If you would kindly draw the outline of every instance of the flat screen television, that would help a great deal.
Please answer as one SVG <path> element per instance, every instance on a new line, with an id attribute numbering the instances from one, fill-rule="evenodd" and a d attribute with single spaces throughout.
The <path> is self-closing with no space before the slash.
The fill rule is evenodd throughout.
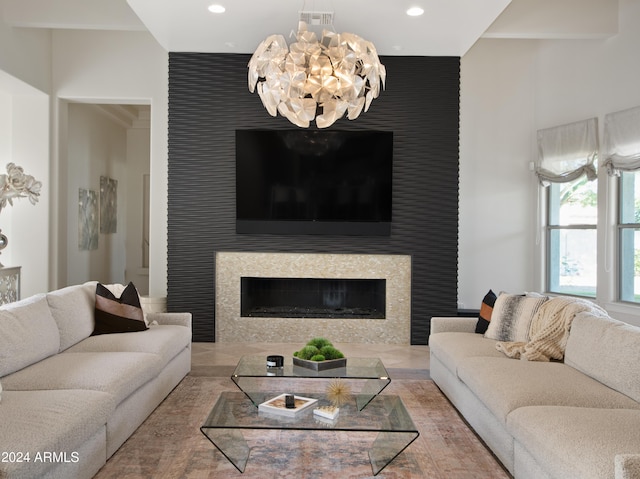
<path id="1" fill-rule="evenodd" d="M 251 130 L 236 130 L 236 232 L 242 234 L 288 234 L 391 235 L 392 209 L 393 132 L 372 130 L 358 131 L 311 130 Z"/>

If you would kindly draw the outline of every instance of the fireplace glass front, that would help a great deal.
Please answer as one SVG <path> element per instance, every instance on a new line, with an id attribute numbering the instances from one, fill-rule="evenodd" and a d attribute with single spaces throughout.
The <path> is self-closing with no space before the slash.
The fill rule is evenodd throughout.
<path id="1" fill-rule="evenodd" d="M 342 279 L 241 277 L 241 317 L 313 318 L 348 318 L 385 319 L 386 279 Z"/>

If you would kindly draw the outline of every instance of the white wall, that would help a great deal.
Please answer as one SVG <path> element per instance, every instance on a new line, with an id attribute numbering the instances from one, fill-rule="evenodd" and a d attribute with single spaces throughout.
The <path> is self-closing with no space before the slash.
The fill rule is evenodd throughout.
<path id="1" fill-rule="evenodd" d="M 8 74 L 22 81 L 43 92 L 49 92 L 51 79 L 51 54 L 50 43 L 51 35 L 49 31 L 44 29 L 29 29 L 13 28 L 0 20 L 0 69 L 0 76 Z M 5 86 L 0 80 L 0 91 Z"/>
<path id="2" fill-rule="evenodd" d="M 25 297 L 48 290 L 49 256 L 49 247 L 50 195 L 51 183 L 49 165 L 49 99 L 47 95 L 35 93 L 28 95 L 14 95 L 12 119 L 13 125 L 11 161 L 24 168 L 25 173 L 32 175 L 42 183 L 41 194 L 36 205 L 32 205 L 27 198 L 18 199 L 11 208 L 12 219 L 10 243 L 6 250 L 12 256 L 10 265 L 21 266 L 21 296 Z"/>
<path id="3" fill-rule="evenodd" d="M 605 38 L 618 32 L 618 0 L 513 0 L 488 29 L 483 36 L 494 38 L 540 38 L 561 35 L 565 38 L 574 37 L 589 38 Z"/>
<path id="4" fill-rule="evenodd" d="M 537 185 L 527 165 L 537 157 L 535 134 L 540 129 L 597 116 L 602 130 L 603 117 L 607 113 L 640 105 L 640 63 L 636 60 L 640 47 L 640 31 L 635 24 L 640 17 L 640 3 L 636 0 L 619 0 L 619 34 L 608 39 L 596 40 L 534 40 L 480 39 L 461 60 L 461 105 L 459 302 L 467 308 L 479 308 L 481 299 L 489 289 L 517 292 L 542 290 L 544 284 L 540 268 L 542 248 L 536 243 L 538 216 L 542 213 L 537 205 Z M 599 231 L 600 248 L 598 300 L 614 317 L 640 325 L 638 308 L 614 305 L 615 283 L 610 261 L 606 267 L 602 257 L 605 234 L 609 245 L 613 244 L 613 228 L 609 226 Z M 613 195 L 615 190 L 601 171 L 599 195 Z M 615 221 L 614 217 L 601 208 L 601 220 Z"/>
<path id="5" fill-rule="evenodd" d="M 0 21 L 0 74 L 0 171 L 4 174 L 7 163 L 13 162 L 22 167 L 43 184 L 39 202 L 34 206 L 26 199 L 19 200 L 0 214 L 0 227 L 9 239 L 9 244 L 0 257 L 0 261 L 7 266 L 22 266 L 21 292 L 23 297 L 48 290 L 49 258 L 49 194 L 51 185 L 49 163 L 49 93 L 51 74 L 50 32 L 43 30 L 29 30 L 12 28 Z"/>
<path id="6" fill-rule="evenodd" d="M 533 217 L 536 197 L 528 164 L 532 157 L 532 134 L 534 130 L 536 42 L 513 40 L 480 40 L 461 60 L 460 174 L 460 184 L 458 300 L 461 307 L 477 310 L 483 297 L 489 289 L 511 291 L 533 290 L 534 265 L 532 260 L 535 221 Z"/>
<path id="7" fill-rule="evenodd" d="M 12 138 L 13 124 L 12 120 L 13 104 L 12 96 L 7 93 L 3 93 L 0 89 L 0 174 L 6 173 L 6 164 L 12 161 Z M 12 232 L 12 207 L 7 207 L 0 212 L 0 231 L 9 238 Z M 11 248 L 0 252 L 0 264 L 7 266 L 14 266 L 12 257 L 10 255 Z"/>
<path id="8" fill-rule="evenodd" d="M 21 296 L 24 297 L 48 290 L 49 253 L 48 249 L 49 231 L 49 190 L 50 186 L 49 165 L 49 101 L 48 96 L 32 88 L 15 78 L 3 73 L 0 83 L 0 174 L 6 173 L 6 165 L 11 162 L 23 168 L 26 174 L 32 175 L 43 184 L 38 202 L 33 206 L 27 198 L 14 199 L 13 206 L 8 205 L 0 213 L 0 229 L 8 237 L 9 243 L 0 256 L 0 262 L 6 266 L 21 266 Z"/>
<path id="9" fill-rule="evenodd" d="M 53 64 L 52 95 L 62 99 L 98 103 L 151 104 L 151 159 L 150 170 L 152 181 L 151 196 L 150 243 L 149 294 L 153 296 L 166 296 L 167 252 L 166 236 L 167 226 L 167 157 L 168 113 L 168 53 L 161 48 L 149 33 L 143 32 L 58 30 L 53 32 Z M 54 117 L 54 135 L 58 138 L 65 138 L 66 120 L 66 102 L 59 102 Z M 57 144 L 54 162 L 57 167 L 66 153 L 67 145 Z M 56 278 L 58 285 L 63 285 L 66 279 L 59 268 Z M 66 245 L 62 243 L 56 247 L 61 256 Z"/>
<path id="10" fill-rule="evenodd" d="M 148 128 L 132 128 L 127 130 L 127 167 L 125 181 L 127 194 L 127 207 L 126 218 L 127 226 L 126 247 L 127 255 L 126 260 L 125 283 L 132 281 L 142 296 L 148 294 L 149 274 L 148 268 L 143 268 L 143 176 L 149 173 L 150 141 L 150 132 Z"/>
<path id="11" fill-rule="evenodd" d="M 65 225 L 64 234 L 66 249 L 65 263 L 60 265 L 60 269 L 66 271 L 65 284 L 78 284 L 92 279 L 107 283 L 126 283 L 132 280 L 141 294 L 148 294 L 148 272 L 141 269 L 143 175 L 149 174 L 149 127 L 128 128 L 114 120 L 100 106 L 81 103 L 67 103 L 66 108 L 67 135 L 65 139 L 67 145 L 64 165 L 65 207 L 61 208 L 59 215 Z M 93 250 L 83 250 L 79 249 L 78 230 L 79 226 L 78 211 L 79 189 L 93 190 L 99 197 L 100 191 L 100 177 L 107 177 L 117 181 L 117 233 L 99 233 L 98 238 L 98 248 Z"/>
<path id="12" fill-rule="evenodd" d="M 68 105 L 68 137 L 66 193 L 65 209 L 60 214 L 68 213 L 66 235 L 67 265 L 66 284 L 80 284 L 90 280 L 95 280 L 105 283 L 123 283 L 126 257 L 125 241 L 127 224 L 125 215 L 127 202 L 127 158 L 126 129 L 117 125 L 91 105 L 73 103 Z M 93 250 L 80 250 L 78 244 L 78 208 L 80 188 L 95 191 L 99 198 L 101 175 L 118 181 L 117 207 L 117 233 L 98 235 L 98 248 Z"/>

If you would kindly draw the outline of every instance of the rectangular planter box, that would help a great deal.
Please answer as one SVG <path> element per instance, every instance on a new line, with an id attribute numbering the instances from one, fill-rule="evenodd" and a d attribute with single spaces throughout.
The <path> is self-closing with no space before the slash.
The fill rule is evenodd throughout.
<path id="1" fill-rule="evenodd" d="M 302 367 L 316 371 L 320 371 L 337 368 L 346 367 L 347 358 L 342 358 L 333 360 L 329 360 L 321 361 L 320 362 L 301 359 L 294 356 L 293 361 L 294 366 L 298 366 Z"/>

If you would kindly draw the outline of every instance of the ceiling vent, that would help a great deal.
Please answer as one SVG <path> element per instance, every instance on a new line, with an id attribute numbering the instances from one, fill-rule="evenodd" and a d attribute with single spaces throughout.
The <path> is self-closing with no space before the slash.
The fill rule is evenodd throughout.
<path id="1" fill-rule="evenodd" d="M 299 11 L 299 20 L 304 22 L 311 26 L 328 26 L 333 25 L 333 20 L 334 12 L 303 11 Z"/>

